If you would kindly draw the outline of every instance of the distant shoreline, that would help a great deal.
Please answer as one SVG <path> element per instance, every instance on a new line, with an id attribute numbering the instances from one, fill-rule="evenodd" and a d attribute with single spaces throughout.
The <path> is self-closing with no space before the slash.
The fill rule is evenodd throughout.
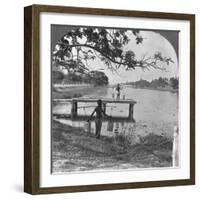
<path id="1" fill-rule="evenodd" d="M 95 87 L 90 85 L 91 86 L 87 85 L 88 86 L 84 85 L 82 86 L 80 85 L 76 86 L 68 87 L 58 87 L 54 90 L 52 90 L 52 98 L 62 98 L 66 99 L 75 98 L 79 98 L 85 95 L 91 94 L 102 88 L 113 88 L 113 85 L 99 86 Z M 170 88 L 162 88 L 144 87 L 136 87 L 132 85 L 128 85 L 122 84 L 125 88 L 126 86 L 130 87 L 134 89 L 142 89 L 151 90 L 164 91 L 173 93 L 178 94 L 178 90 L 176 89 L 177 90 Z"/>
<path id="2" fill-rule="evenodd" d="M 125 86 L 129 86 L 135 89 L 143 89 L 152 90 L 165 91 L 174 93 L 178 93 L 178 89 L 168 88 L 160 88 L 146 87 L 135 87 L 132 85 L 127 85 Z"/>

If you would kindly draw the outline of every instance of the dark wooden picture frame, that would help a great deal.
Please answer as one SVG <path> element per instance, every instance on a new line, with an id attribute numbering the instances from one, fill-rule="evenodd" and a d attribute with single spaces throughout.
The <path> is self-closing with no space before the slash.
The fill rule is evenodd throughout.
<path id="1" fill-rule="evenodd" d="M 165 186 L 188 185 L 195 184 L 195 16 L 191 14 L 185 14 L 138 11 L 117 10 L 105 9 L 88 8 L 70 7 L 56 6 L 42 5 L 34 5 L 25 7 L 24 12 L 24 191 L 31 194 L 63 193 L 64 192 L 75 192 L 92 191 L 105 190 L 120 189 L 137 188 L 158 187 Z M 190 22 L 190 178 L 181 180 L 168 180 L 144 182 L 120 183 L 93 185 L 67 186 L 65 187 L 48 187 L 46 188 L 40 187 L 40 111 L 40 81 L 39 77 L 40 73 L 40 54 L 39 50 L 40 40 L 39 32 L 40 28 L 40 12 L 81 14 L 94 15 L 98 15 L 130 17 L 151 18 L 158 19 L 181 20 L 186 20 Z"/>

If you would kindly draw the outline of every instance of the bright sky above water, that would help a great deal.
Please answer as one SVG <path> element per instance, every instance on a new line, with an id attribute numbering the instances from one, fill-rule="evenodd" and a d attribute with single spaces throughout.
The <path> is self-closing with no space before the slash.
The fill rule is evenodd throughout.
<path id="1" fill-rule="evenodd" d="M 146 70 L 144 71 L 139 68 L 135 68 L 137 69 L 131 71 L 127 71 L 121 66 L 116 73 L 111 72 L 104 64 L 103 62 L 98 59 L 98 58 L 93 61 L 89 61 L 90 70 L 98 70 L 102 71 L 108 76 L 110 85 L 111 84 L 113 84 L 125 82 L 136 81 L 140 79 L 143 79 L 151 81 L 153 79 L 160 77 L 168 77 L 166 78 L 178 76 L 178 62 L 176 54 L 174 49 L 168 40 L 159 34 L 151 31 L 141 31 L 140 33 L 144 39 L 142 43 L 138 45 L 136 44 L 135 39 L 131 34 L 130 36 L 131 40 L 125 48 L 125 50 L 131 50 L 135 52 L 137 60 L 138 58 L 139 60 L 142 56 L 146 55 L 147 57 L 153 55 L 158 52 L 161 52 L 163 56 L 170 57 L 175 62 L 168 65 L 169 66 L 165 65 L 167 71 L 163 71 L 156 69 L 156 70 L 151 68 L 151 70 L 150 71 Z"/>

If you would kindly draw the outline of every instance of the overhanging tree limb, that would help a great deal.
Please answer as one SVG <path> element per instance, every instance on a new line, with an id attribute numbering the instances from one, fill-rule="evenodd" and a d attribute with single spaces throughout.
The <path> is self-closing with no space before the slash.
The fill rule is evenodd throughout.
<path id="1" fill-rule="evenodd" d="M 151 68 L 162 70 L 165 70 L 165 68 L 159 66 L 160 62 L 166 63 L 167 65 L 172 62 L 171 58 L 164 57 L 158 52 L 152 57 L 147 57 L 147 59 L 145 54 L 140 60 L 136 59 L 134 52 L 130 50 L 128 51 L 124 51 L 124 47 L 130 40 L 128 30 L 116 29 L 92 28 L 77 28 L 69 32 L 57 43 L 59 46 L 55 59 L 59 58 L 58 61 L 62 60 L 62 62 L 70 63 L 70 62 L 74 63 L 76 61 L 73 59 L 82 59 L 83 64 L 90 59 L 94 59 L 97 57 L 103 61 L 107 67 L 113 71 L 113 69 L 118 70 L 122 65 L 126 67 L 125 69 L 129 70 L 137 68 L 141 68 L 143 70 Z M 132 32 L 135 37 L 137 45 L 143 42 L 143 38 L 139 34 L 139 30 L 133 30 Z M 69 57 L 68 55 L 72 54 L 77 52 L 77 56 Z M 79 56 L 79 51 L 83 55 Z M 74 47 L 77 51 L 73 51 Z M 117 65 L 113 67 L 113 63 Z M 86 50 L 90 48 L 92 50 Z"/>

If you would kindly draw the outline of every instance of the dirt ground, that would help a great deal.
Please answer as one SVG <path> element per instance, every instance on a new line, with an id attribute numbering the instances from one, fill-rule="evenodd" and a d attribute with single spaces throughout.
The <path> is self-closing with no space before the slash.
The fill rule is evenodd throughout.
<path id="1" fill-rule="evenodd" d="M 127 138 L 121 136 L 117 138 L 113 137 L 114 138 L 103 136 L 98 139 L 92 134 L 87 133 L 81 128 L 75 128 L 61 123 L 54 120 L 52 122 L 52 172 L 54 173 L 71 172 L 84 171 L 125 169 L 146 168 L 168 167 L 172 167 L 172 161 L 171 157 L 172 153 L 172 140 L 168 138 L 150 133 L 146 137 L 141 137 L 139 142 L 133 145 L 129 142 Z"/>

